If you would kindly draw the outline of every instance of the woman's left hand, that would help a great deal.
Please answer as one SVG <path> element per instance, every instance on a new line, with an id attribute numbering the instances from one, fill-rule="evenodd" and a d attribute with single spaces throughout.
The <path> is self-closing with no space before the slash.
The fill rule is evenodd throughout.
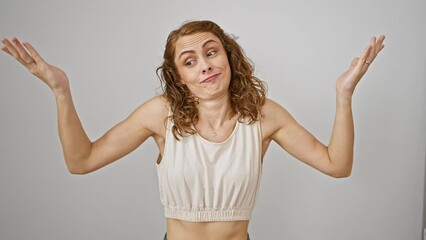
<path id="1" fill-rule="evenodd" d="M 336 85 L 337 94 L 342 97 L 347 97 L 351 98 L 356 86 L 360 80 L 367 71 L 370 66 L 378 54 L 384 47 L 383 42 L 386 37 L 382 35 L 377 40 L 376 37 L 372 37 L 369 45 L 364 51 L 362 55 L 358 58 L 353 59 L 349 69 L 338 77 Z"/>

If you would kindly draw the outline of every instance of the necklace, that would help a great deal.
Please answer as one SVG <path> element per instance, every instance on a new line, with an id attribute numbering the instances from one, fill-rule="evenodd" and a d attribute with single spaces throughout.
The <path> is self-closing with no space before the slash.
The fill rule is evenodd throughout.
<path id="1" fill-rule="evenodd" d="M 217 139 L 218 134 L 217 131 L 218 130 L 216 130 L 212 127 L 209 125 L 208 127 L 211 129 L 212 133 L 212 137 L 215 139 Z M 233 116 L 232 115 L 232 110 L 230 110 L 227 115 L 230 117 L 226 120 L 228 121 L 231 120 Z M 227 128 L 228 127 L 224 128 L 227 129 Z"/>

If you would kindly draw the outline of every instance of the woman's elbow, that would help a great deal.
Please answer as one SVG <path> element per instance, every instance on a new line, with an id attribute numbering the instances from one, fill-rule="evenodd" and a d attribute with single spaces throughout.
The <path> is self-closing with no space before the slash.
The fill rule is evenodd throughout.
<path id="1" fill-rule="evenodd" d="M 78 170 L 72 169 L 68 169 L 69 173 L 73 175 L 85 175 L 89 173 L 89 172 Z"/>
<path id="2" fill-rule="evenodd" d="M 67 161 L 67 168 L 69 173 L 75 175 L 84 175 L 90 173 L 82 164 L 78 164 L 68 163 Z"/>
<path id="3" fill-rule="evenodd" d="M 335 171 L 330 172 L 328 175 L 334 178 L 346 178 L 350 176 L 351 174 L 352 169 L 351 168 L 349 169 L 342 169 Z"/>
<path id="4" fill-rule="evenodd" d="M 332 176 L 334 178 L 346 178 L 350 176 L 352 174 L 350 173 L 342 173 L 344 174 L 339 174 L 329 175 Z"/>

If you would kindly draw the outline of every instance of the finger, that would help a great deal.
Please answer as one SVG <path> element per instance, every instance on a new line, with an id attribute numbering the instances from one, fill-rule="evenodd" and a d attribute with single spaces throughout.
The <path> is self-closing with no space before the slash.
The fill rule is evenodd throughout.
<path id="1" fill-rule="evenodd" d="M 29 63 L 33 62 L 34 61 L 33 59 L 23 47 L 19 40 L 16 38 L 12 38 L 12 42 L 13 42 L 17 51 L 19 55 L 23 60 L 24 62 Z"/>
<path id="2" fill-rule="evenodd" d="M 370 41 L 371 50 L 365 60 L 367 64 L 371 64 L 373 61 L 375 57 L 377 45 L 376 44 L 376 38 L 377 37 L 373 36 Z"/>
<path id="3" fill-rule="evenodd" d="M 7 39 L 3 39 L 2 42 L 5 46 L 3 47 L 6 47 L 8 53 L 12 56 L 18 61 L 22 64 L 24 65 L 27 63 L 23 61 L 19 55 L 19 54 L 16 49 L 14 45 Z"/>
<path id="4" fill-rule="evenodd" d="M 372 37 L 371 43 L 369 44 L 374 46 L 373 50 L 370 55 L 367 59 L 367 61 L 371 63 L 372 62 L 374 61 L 378 54 L 384 47 L 383 42 L 386 36 L 382 35 L 377 38 L 377 39 L 374 37 Z"/>
<path id="5" fill-rule="evenodd" d="M 23 43 L 26 48 L 30 53 L 32 57 L 38 65 L 39 64 L 44 64 L 45 62 L 44 60 L 31 44 L 27 42 L 23 42 Z"/>
<path id="6" fill-rule="evenodd" d="M 5 47 L 1 49 L 13 57 L 12 53 Z"/>
<path id="7" fill-rule="evenodd" d="M 372 48 L 371 44 L 370 46 L 369 44 L 366 49 L 364 51 L 360 57 L 360 59 L 359 59 L 356 67 L 358 70 L 362 70 L 363 66 L 364 66 L 368 67 L 369 63 L 368 61 L 366 64 L 366 60 Z"/>
<path id="8" fill-rule="evenodd" d="M 7 46 L 5 45 L 3 45 L 1 49 L 1 50 L 5 52 L 11 56 L 13 57 L 12 53 L 8 50 Z M 3 39 L 2 42 L 4 44 Z"/>
<path id="9" fill-rule="evenodd" d="M 374 52 L 374 56 L 373 61 L 374 59 L 381 50 L 383 45 L 384 37 L 385 39 L 384 35 L 380 35 L 382 36 L 378 36 L 380 37 L 378 38 L 377 39 L 374 43 L 374 49 L 373 54 Z"/>
<path id="10" fill-rule="evenodd" d="M 355 67 L 356 67 L 357 64 L 359 60 L 358 56 L 357 58 L 354 58 L 351 63 L 350 66 L 351 69 Z"/>
<path id="11" fill-rule="evenodd" d="M 383 35 L 379 36 L 379 37 L 376 43 L 380 46 L 382 45 L 385 38 L 385 37 L 386 36 Z"/>
<path id="12" fill-rule="evenodd" d="M 375 36 L 373 36 L 372 38 L 371 36 L 370 45 L 374 46 L 376 42 L 376 40 L 377 40 Z"/>
<path id="13" fill-rule="evenodd" d="M 377 41 L 378 47 L 376 54 L 376 55 L 384 48 L 383 41 L 385 40 L 385 36 L 383 35 L 381 35 Z"/>

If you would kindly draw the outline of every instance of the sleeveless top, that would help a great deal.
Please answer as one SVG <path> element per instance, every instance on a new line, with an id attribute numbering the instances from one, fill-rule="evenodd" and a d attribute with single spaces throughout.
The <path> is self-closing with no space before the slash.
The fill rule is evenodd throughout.
<path id="1" fill-rule="evenodd" d="M 175 139 L 172 133 L 172 122 L 169 118 L 167 125 L 165 144 L 162 160 L 157 166 L 157 171 L 159 183 L 160 196 L 164 209 L 165 217 L 194 222 L 250 220 L 260 185 L 262 171 L 261 148 L 261 133 L 259 120 L 249 125 L 248 121 L 242 122 L 237 121 L 233 131 L 227 140 L 220 143 L 211 142 L 203 138 L 197 133 L 189 136 L 181 137 L 179 141 Z"/>

